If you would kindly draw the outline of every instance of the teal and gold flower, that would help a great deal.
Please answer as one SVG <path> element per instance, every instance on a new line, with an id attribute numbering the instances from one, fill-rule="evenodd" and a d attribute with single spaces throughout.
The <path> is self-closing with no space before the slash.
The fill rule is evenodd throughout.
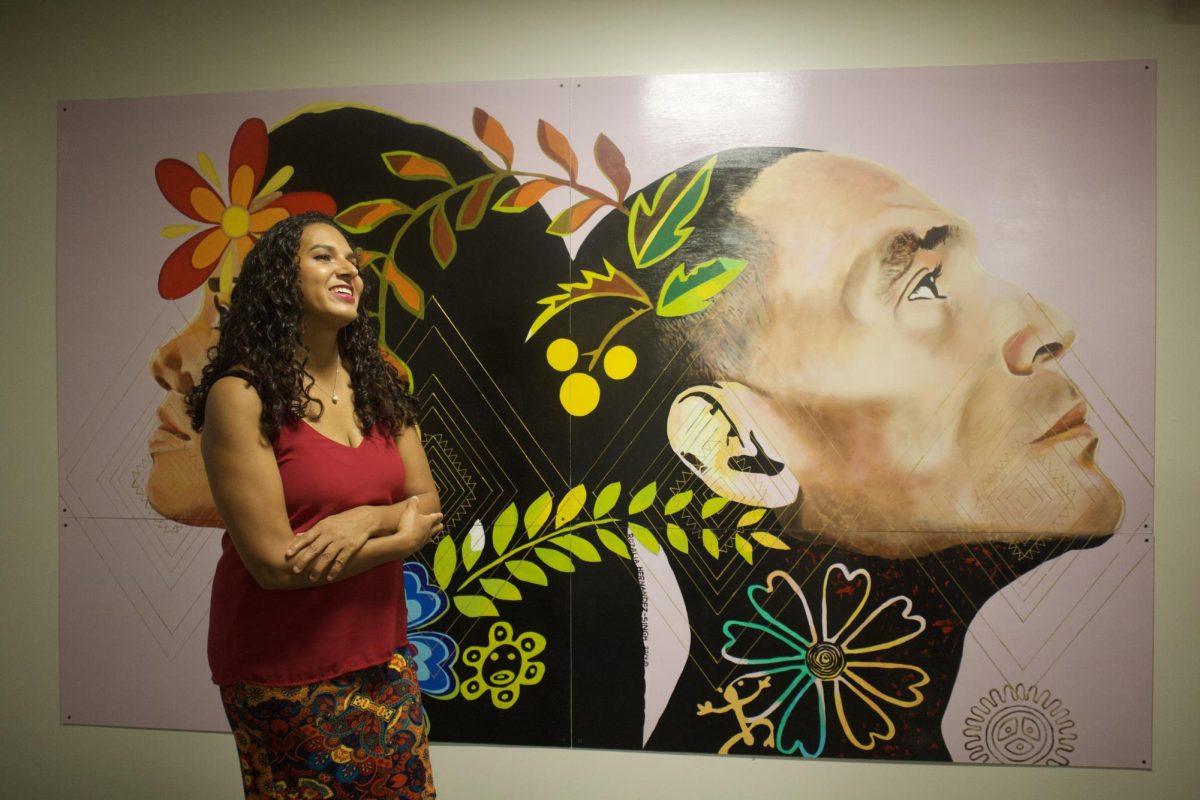
<path id="1" fill-rule="evenodd" d="M 769 718 L 775 720 L 775 746 L 780 752 L 816 758 L 825 750 L 829 712 L 835 712 L 845 736 L 854 747 L 865 751 L 873 749 L 878 741 L 890 741 L 897 731 L 887 708 L 913 708 L 925 699 L 919 689 L 929 683 L 929 675 L 920 667 L 883 660 L 876 655 L 910 641 L 926 629 L 925 618 L 914 614 L 911 599 L 894 595 L 867 613 L 872 578 L 865 569 L 849 570 L 844 564 L 835 564 L 826 569 L 819 616 L 815 617 L 803 592 L 790 575 L 781 571 L 771 572 L 765 585 L 751 585 L 747 595 L 759 618 L 749 621 L 729 620 L 723 625 L 726 641 L 721 655 L 729 661 L 755 668 L 736 679 L 771 677 L 772 685 L 781 689 L 767 709 L 746 718 L 751 721 Z"/>
<path id="2" fill-rule="evenodd" d="M 546 641 L 544 636 L 535 632 L 527 632 L 515 637 L 511 625 L 506 622 L 497 622 L 490 628 L 488 645 L 467 648 L 462 658 L 462 664 L 474 669 L 474 674 L 462 684 L 462 696 L 468 700 L 478 699 L 486 692 L 490 692 L 492 702 L 498 709 L 509 709 L 517 702 L 521 686 L 530 686 L 539 683 L 545 675 L 545 665 L 533 659 L 545 649 Z"/>

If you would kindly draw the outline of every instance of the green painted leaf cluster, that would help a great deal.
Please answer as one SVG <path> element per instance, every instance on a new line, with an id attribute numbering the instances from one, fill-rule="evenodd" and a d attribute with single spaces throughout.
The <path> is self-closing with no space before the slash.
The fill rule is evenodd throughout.
<path id="1" fill-rule="evenodd" d="M 647 202 L 644 193 L 637 196 L 631 209 L 627 232 L 630 253 L 637 268 L 645 268 L 657 263 L 678 249 L 690 236 L 694 229 L 685 227 L 700 209 L 707 194 L 717 156 L 713 156 L 677 193 L 670 192 L 679 174 L 673 172 L 660 182 L 652 201 Z"/>
<path id="2" fill-rule="evenodd" d="M 459 586 L 460 590 L 477 584 L 476 592 L 455 594 L 453 600 L 459 612 L 468 617 L 499 616 L 498 602 L 516 602 L 524 599 L 520 584 L 548 587 L 550 573 L 572 573 L 580 563 L 600 563 L 606 551 L 626 560 L 633 558 L 627 538 L 605 525 L 623 526 L 633 540 L 652 554 L 661 553 L 664 542 L 678 552 L 689 554 L 693 540 L 679 523 L 668 521 L 661 534 L 639 521 L 614 519 L 610 516 L 622 497 L 621 482 L 610 482 L 591 499 L 591 516 L 580 519 L 590 499 L 583 484 L 570 488 L 556 504 L 552 492 L 545 491 L 521 511 L 515 502 L 504 507 L 487 532 L 481 520 L 475 522 L 459 543 L 445 535 L 434 550 L 433 571 L 437 584 L 449 592 L 456 574 L 465 573 Z M 773 533 L 755 529 L 747 534 L 736 532 L 731 539 L 733 551 L 750 564 L 754 559 L 754 544 L 773 549 L 788 549 L 789 545 Z M 635 490 L 624 509 L 628 518 L 653 508 L 659 498 L 656 480 Z M 668 496 L 660 509 L 665 517 L 677 515 L 689 506 L 696 496 L 689 489 Z M 703 528 L 698 543 L 714 560 L 721 556 L 721 543 L 714 529 Z M 702 518 L 709 519 L 726 507 L 730 500 L 717 496 L 706 499 L 699 510 Z M 764 518 L 767 509 L 757 508 L 744 512 L 736 522 L 739 529 L 752 528 Z M 496 558 L 483 564 L 483 556 L 490 548 Z M 524 530 L 524 537 L 518 541 L 517 531 Z"/>
<path id="3" fill-rule="evenodd" d="M 656 305 L 656 313 L 663 317 L 682 317 L 707 309 L 715 296 L 729 285 L 745 269 L 746 261 L 720 257 L 689 268 L 682 262 L 669 274 L 659 294 Z"/>

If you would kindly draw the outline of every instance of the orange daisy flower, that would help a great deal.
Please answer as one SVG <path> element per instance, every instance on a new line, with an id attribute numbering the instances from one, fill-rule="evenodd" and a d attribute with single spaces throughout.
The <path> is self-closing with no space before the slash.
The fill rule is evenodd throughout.
<path id="1" fill-rule="evenodd" d="M 159 294 L 165 299 L 177 299 L 200 287 L 220 264 L 220 275 L 227 286 L 256 240 L 279 220 L 306 211 L 319 211 L 332 216 L 336 211 L 336 204 L 329 195 L 319 192 L 296 192 L 284 194 L 280 190 L 294 172 L 290 166 L 285 166 L 263 185 L 268 151 L 268 131 L 262 119 L 250 118 L 239 127 L 230 149 L 228 172 L 228 203 L 223 199 L 217 189 L 190 165 L 177 159 L 160 159 L 155 168 L 156 182 L 167 201 L 188 218 L 209 225 L 179 246 L 164 262 L 158 280 Z M 163 235 L 177 235 L 194 230 L 196 226 L 170 226 Z M 217 183 L 206 156 L 202 156 L 202 164 Z"/>

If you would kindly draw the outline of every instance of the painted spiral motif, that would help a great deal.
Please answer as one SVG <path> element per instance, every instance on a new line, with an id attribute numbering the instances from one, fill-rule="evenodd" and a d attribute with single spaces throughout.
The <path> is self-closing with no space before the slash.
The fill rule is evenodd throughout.
<path id="1" fill-rule="evenodd" d="M 838 645 L 827 642 L 820 642 L 809 650 L 806 657 L 808 670 L 814 677 L 820 680 L 833 680 L 841 674 L 845 667 L 845 656 L 842 650 Z"/>

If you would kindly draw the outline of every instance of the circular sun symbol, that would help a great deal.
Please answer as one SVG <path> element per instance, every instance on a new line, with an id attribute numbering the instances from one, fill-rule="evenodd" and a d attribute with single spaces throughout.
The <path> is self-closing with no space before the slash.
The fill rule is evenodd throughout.
<path id="1" fill-rule="evenodd" d="M 1067 765 L 1077 737 L 1073 730 L 1075 724 L 1066 708 L 1048 690 L 1041 692 L 1036 685 L 1029 687 L 1019 684 L 1003 686 L 1003 690 L 993 689 L 971 709 L 964 728 L 965 746 L 971 760 L 980 763 L 1032 765 Z"/>

